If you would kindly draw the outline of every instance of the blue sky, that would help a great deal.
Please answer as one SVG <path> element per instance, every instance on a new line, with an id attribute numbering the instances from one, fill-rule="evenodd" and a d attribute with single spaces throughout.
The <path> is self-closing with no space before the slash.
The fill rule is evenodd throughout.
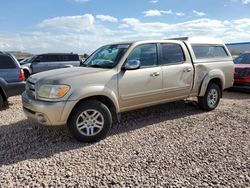
<path id="1" fill-rule="evenodd" d="M 51 52 L 75 52 L 82 53 L 86 52 L 90 53 L 96 48 L 104 44 L 117 41 L 145 39 L 158 39 L 181 36 L 206 36 L 220 38 L 226 42 L 233 42 L 250 41 L 250 0 L 173 0 L 86 0 L 43 0 L 39 1 L 29 0 L 12 0 L 4 1 L 2 0 L 0 8 L 0 50 L 15 50 L 26 51 L 34 53 Z"/>

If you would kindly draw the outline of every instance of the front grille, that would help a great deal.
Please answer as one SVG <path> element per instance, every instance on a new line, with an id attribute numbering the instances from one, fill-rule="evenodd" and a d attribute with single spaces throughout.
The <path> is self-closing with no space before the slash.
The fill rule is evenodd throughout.
<path id="1" fill-rule="evenodd" d="M 30 81 L 27 81 L 26 84 L 26 92 L 28 96 L 34 99 L 35 99 L 36 93 L 35 88 L 35 84 Z"/>
<path id="2" fill-rule="evenodd" d="M 250 69 L 248 68 L 236 68 L 235 71 L 235 78 L 249 77 L 250 75 Z"/>

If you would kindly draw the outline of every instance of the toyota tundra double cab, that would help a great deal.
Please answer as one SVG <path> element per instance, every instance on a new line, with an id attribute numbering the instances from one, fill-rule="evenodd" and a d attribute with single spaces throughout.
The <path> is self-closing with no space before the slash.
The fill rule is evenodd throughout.
<path id="1" fill-rule="evenodd" d="M 201 108 L 207 111 L 215 109 L 219 103 L 223 90 L 233 85 L 233 60 L 226 46 L 219 40 L 212 39 L 178 38 L 177 39 L 142 41 L 117 43 L 104 46 L 98 49 L 79 67 L 68 69 L 64 69 L 54 70 L 33 75 L 27 79 L 26 90 L 22 95 L 23 108 L 27 117 L 36 121 L 44 125 L 67 125 L 72 134 L 78 141 L 89 142 L 97 141 L 105 137 L 110 130 L 114 117 L 120 118 L 120 114 L 124 112 L 159 104 L 180 100 L 190 97 L 198 97 L 198 103 Z"/>

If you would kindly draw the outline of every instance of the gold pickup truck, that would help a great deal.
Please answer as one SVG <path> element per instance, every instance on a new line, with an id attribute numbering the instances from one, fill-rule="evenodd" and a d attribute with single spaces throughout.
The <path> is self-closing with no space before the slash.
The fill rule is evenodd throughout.
<path id="1" fill-rule="evenodd" d="M 177 38 L 175 39 L 128 42 L 117 43 L 104 46 L 98 49 L 79 67 L 54 70 L 36 74 L 31 76 L 27 81 L 26 90 L 22 95 L 23 108 L 26 116 L 44 125 L 67 125 L 71 133 L 77 140 L 85 142 L 90 142 L 99 140 L 105 137 L 110 129 L 112 124 L 112 119 L 117 116 L 119 121 L 121 112 L 123 112 L 168 102 L 180 100 L 190 97 L 198 97 L 198 103 L 201 108 L 207 111 L 215 109 L 219 103 L 223 90 L 233 85 L 233 60 L 227 48 L 221 41 L 213 39 L 185 38 Z"/>

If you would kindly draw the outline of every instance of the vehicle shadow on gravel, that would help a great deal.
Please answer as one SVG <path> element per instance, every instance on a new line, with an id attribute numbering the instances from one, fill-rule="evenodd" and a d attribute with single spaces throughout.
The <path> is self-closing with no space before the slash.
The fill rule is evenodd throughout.
<path id="1" fill-rule="evenodd" d="M 39 159 L 48 157 L 56 154 L 62 152 L 97 144 L 99 143 L 82 143 L 78 142 L 71 137 L 66 127 L 65 126 L 55 127 L 45 127 L 26 119 L 21 121 L 20 121 L 13 124 L 0 126 L 0 166 L 12 164 L 29 159 Z M 180 101 L 179 102 L 175 102 L 133 111 L 122 114 L 121 123 L 115 122 L 111 131 L 108 137 L 137 129 L 155 124 L 161 122 L 184 117 L 196 114 L 203 113 L 193 101 Z"/>
<path id="2" fill-rule="evenodd" d="M 7 103 L 5 103 L 1 109 L 0 107 L 0 112 L 6 110 L 10 108 L 10 105 Z"/>
<path id="3" fill-rule="evenodd" d="M 15 104 L 8 101 L 6 102 L 5 102 L 3 106 L 0 110 L 0 112 L 8 109 L 12 107 L 10 106 L 13 106 Z"/>
<path id="4" fill-rule="evenodd" d="M 237 99 L 238 100 L 243 100 L 250 99 L 250 93 L 245 91 L 233 90 L 228 90 L 223 93 L 223 98 L 233 100 Z"/>

